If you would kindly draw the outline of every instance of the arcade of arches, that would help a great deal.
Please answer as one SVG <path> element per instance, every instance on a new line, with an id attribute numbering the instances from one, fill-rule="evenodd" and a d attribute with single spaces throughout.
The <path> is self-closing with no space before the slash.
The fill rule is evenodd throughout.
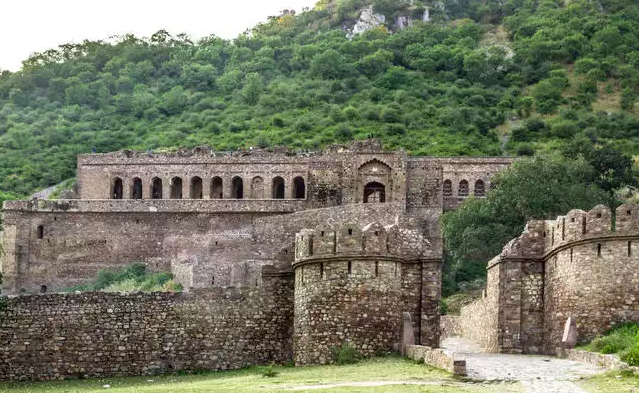
<path id="1" fill-rule="evenodd" d="M 184 194 L 184 182 L 181 177 L 177 176 L 170 179 L 169 189 L 163 190 L 163 179 L 154 176 L 149 185 L 148 194 L 144 192 L 143 180 L 138 177 L 132 178 L 131 183 L 127 183 L 128 193 L 124 193 L 124 180 L 118 176 L 112 180 L 110 199 L 164 199 L 165 190 L 170 199 L 182 199 L 187 196 L 191 199 L 245 199 L 244 180 L 239 176 L 234 176 L 231 180 L 229 194 L 225 197 L 224 180 L 218 176 L 211 178 L 209 186 L 205 188 L 205 182 L 200 176 L 195 176 L 186 184 L 188 193 Z M 263 177 L 257 176 L 250 181 L 250 190 L 247 191 L 249 199 L 286 199 L 287 192 L 285 179 L 280 176 L 272 178 L 270 192 L 267 192 Z M 292 182 L 292 187 L 289 192 L 292 199 L 306 199 L 306 184 L 303 177 L 297 175 Z M 207 189 L 209 194 L 204 194 Z"/>

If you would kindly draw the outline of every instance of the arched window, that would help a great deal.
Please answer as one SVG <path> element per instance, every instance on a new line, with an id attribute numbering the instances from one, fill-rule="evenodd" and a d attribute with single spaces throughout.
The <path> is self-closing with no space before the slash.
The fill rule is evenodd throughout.
<path id="1" fill-rule="evenodd" d="M 43 294 L 47 292 L 47 286 L 43 284 L 43 285 L 40 286 L 40 293 L 44 293 Z"/>
<path id="2" fill-rule="evenodd" d="M 237 176 L 232 179 L 232 183 L 231 198 L 236 199 L 243 199 L 243 179 Z"/>
<path id="3" fill-rule="evenodd" d="M 383 184 L 376 182 L 371 182 L 365 185 L 364 192 L 364 203 L 385 203 L 385 187 Z"/>
<path id="4" fill-rule="evenodd" d="M 446 197 L 451 197 L 453 194 L 452 185 L 452 181 L 447 179 L 443 183 L 443 196 Z"/>
<path id="5" fill-rule="evenodd" d="M 151 199 L 162 199 L 163 197 L 163 188 L 162 179 L 156 177 L 152 179 L 151 190 Z"/>
<path id="6" fill-rule="evenodd" d="M 264 197 L 264 182 L 262 177 L 258 176 L 257 176 L 252 179 L 251 183 L 250 198 L 253 199 L 263 199 Z"/>
<path id="7" fill-rule="evenodd" d="M 459 182 L 458 197 L 463 198 L 467 197 L 469 194 L 469 184 L 467 180 L 463 180 Z"/>
<path id="8" fill-rule="evenodd" d="M 203 197 L 203 185 L 202 178 L 196 176 L 191 179 L 190 194 L 190 198 L 193 199 L 202 199 Z"/>
<path id="9" fill-rule="evenodd" d="M 182 199 L 182 192 L 183 194 L 182 186 L 183 188 L 182 179 L 179 177 L 175 177 L 171 179 L 170 199 Z"/>
<path id="10" fill-rule="evenodd" d="M 306 193 L 305 182 L 303 178 L 301 177 L 295 177 L 293 181 L 294 194 L 294 198 L 297 199 L 305 199 L 306 197 Z"/>
<path id="11" fill-rule="evenodd" d="M 478 180 L 475 182 L 474 191 L 474 196 L 477 197 L 484 197 L 485 195 L 485 186 L 483 180 Z"/>
<path id="12" fill-rule="evenodd" d="M 143 194 L 142 196 L 143 190 L 142 181 L 141 179 L 136 177 L 133 181 L 133 184 L 131 188 L 131 199 L 143 199 Z"/>
<path id="13" fill-rule="evenodd" d="M 210 193 L 210 199 L 223 199 L 223 182 L 222 178 L 216 176 L 216 177 L 212 178 L 211 182 Z"/>
<path id="14" fill-rule="evenodd" d="M 284 180 L 283 178 L 278 176 L 273 179 L 272 184 L 272 198 L 275 199 L 284 199 L 285 197 L 285 185 Z"/>
<path id="15" fill-rule="evenodd" d="M 121 178 L 117 177 L 114 180 L 113 186 L 112 199 L 123 199 L 123 182 Z"/>

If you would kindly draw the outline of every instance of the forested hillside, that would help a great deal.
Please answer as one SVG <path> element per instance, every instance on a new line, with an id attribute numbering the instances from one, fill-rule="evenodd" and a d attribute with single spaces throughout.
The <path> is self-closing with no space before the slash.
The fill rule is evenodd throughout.
<path id="1" fill-rule="evenodd" d="M 356 138 L 379 137 L 387 148 L 403 147 L 415 155 L 478 155 L 531 154 L 535 151 L 609 142 L 627 153 L 639 154 L 639 124 L 635 102 L 639 87 L 639 6 L 631 0 L 574 1 L 465 1 L 321 0 L 313 10 L 274 17 L 231 42 L 213 36 L 194 42 L 184 35 L 172 36 L 162 30 L 148 39 L 125 35 L 114 42 L 88 42 L 64 45 L 26 59 L 21 72 L 0 74 L 0 192 L 22 195 L 73 176 L 77 153 L 114 151 L 121 148 L 154 149 L 210 144 L 219 150 L 284 145 L 294 148 L 315 148 Z M 370 3 L 388 22 L 351 39 L 346 37 L 364 9 Z M 396 17 L 411 17 L 414 26 L 399 30 Z M 425 7 L 430 8 L 430 21 L 422 22 Z"/>

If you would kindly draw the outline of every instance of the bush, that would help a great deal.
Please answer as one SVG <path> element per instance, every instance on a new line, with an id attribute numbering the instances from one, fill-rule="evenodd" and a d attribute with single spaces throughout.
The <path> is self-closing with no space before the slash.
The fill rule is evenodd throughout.
<path id="1" fill-rule="evenodd" d="M 357 363 L 359 360 L 359 355 L 353 345 L 347 342 L 343 342 L 341 347 L 336 347 L 332 349 L 334 360 L 338 365 L 344 365 Z"/>
<path id="2" fill-rule="evenodd" d="M 605 354 L 619 354 L 625 362 L 623 357 L 627 357 L 631 359 L 639 364 L 639 326 L 635 323 L 627 323 L 611 330 L 607 335 L 598 337 L 591 342 L 589 346 L 591 350 Z"/>
<path id="3" fill-rule="evenodd" d="M 635 343 L 635 345 L 631 347 L 631 348 L 627 350 L 622 352 L 620 355 L 621 360 L 627 363 L 631 366 L 639 366 L 639 343 Z"/>
<path id="4" fill-rule="evenodd" d="M 271 365 L 263 367 L 260 370 L 260 374 L 265 378 L 271 378 L 275 377 L 279 375 L 279 372 L 275 370 L 275 366 L 276 365 L 272 364 Z"/>

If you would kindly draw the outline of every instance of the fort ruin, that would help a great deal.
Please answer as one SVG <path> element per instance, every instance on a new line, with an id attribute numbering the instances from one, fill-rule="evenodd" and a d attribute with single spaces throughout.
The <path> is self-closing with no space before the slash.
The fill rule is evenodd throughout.
<path id="1" fill-rule="evenodd" d="M 491 176 L 513 163 L 511 158 L 441 158 L 408 156 L 404 151 L 384 151 L 377 141 L 361 141 L 349 146 L 334 146 L 324 151 L 298 154 L 287 151 L 214 152 L 205 147 L 171 153 L 121 151 L 116 153 L 79 155 L 77 171 L 77 199 L 13 201 L 4 202 L 2 245 L 3 294 L 18 295 L 7 298 L 0 325 L 0 354 L 6 361 L 0 364 L 0 379 L 52 379 L 89 376 L 145 374 L 175 370 L 224 369 L 291 360 L 300 365 L 331 363 L 333 349 L 349 342 L 365 356 L 396 351 L 400 344 L 402 312 L 410 313 L 415 343 L 438 347 L 441 286 L 442 241 L 439 228 L 439 216 L 468 196 L 483 197 L 491 187 Z M 151 271 L 171 271 L 187 292 L 174 294 L 54 293 L 94 278 L 100 269 L 124 267 L 132 262 L 145 262 Z"/>

